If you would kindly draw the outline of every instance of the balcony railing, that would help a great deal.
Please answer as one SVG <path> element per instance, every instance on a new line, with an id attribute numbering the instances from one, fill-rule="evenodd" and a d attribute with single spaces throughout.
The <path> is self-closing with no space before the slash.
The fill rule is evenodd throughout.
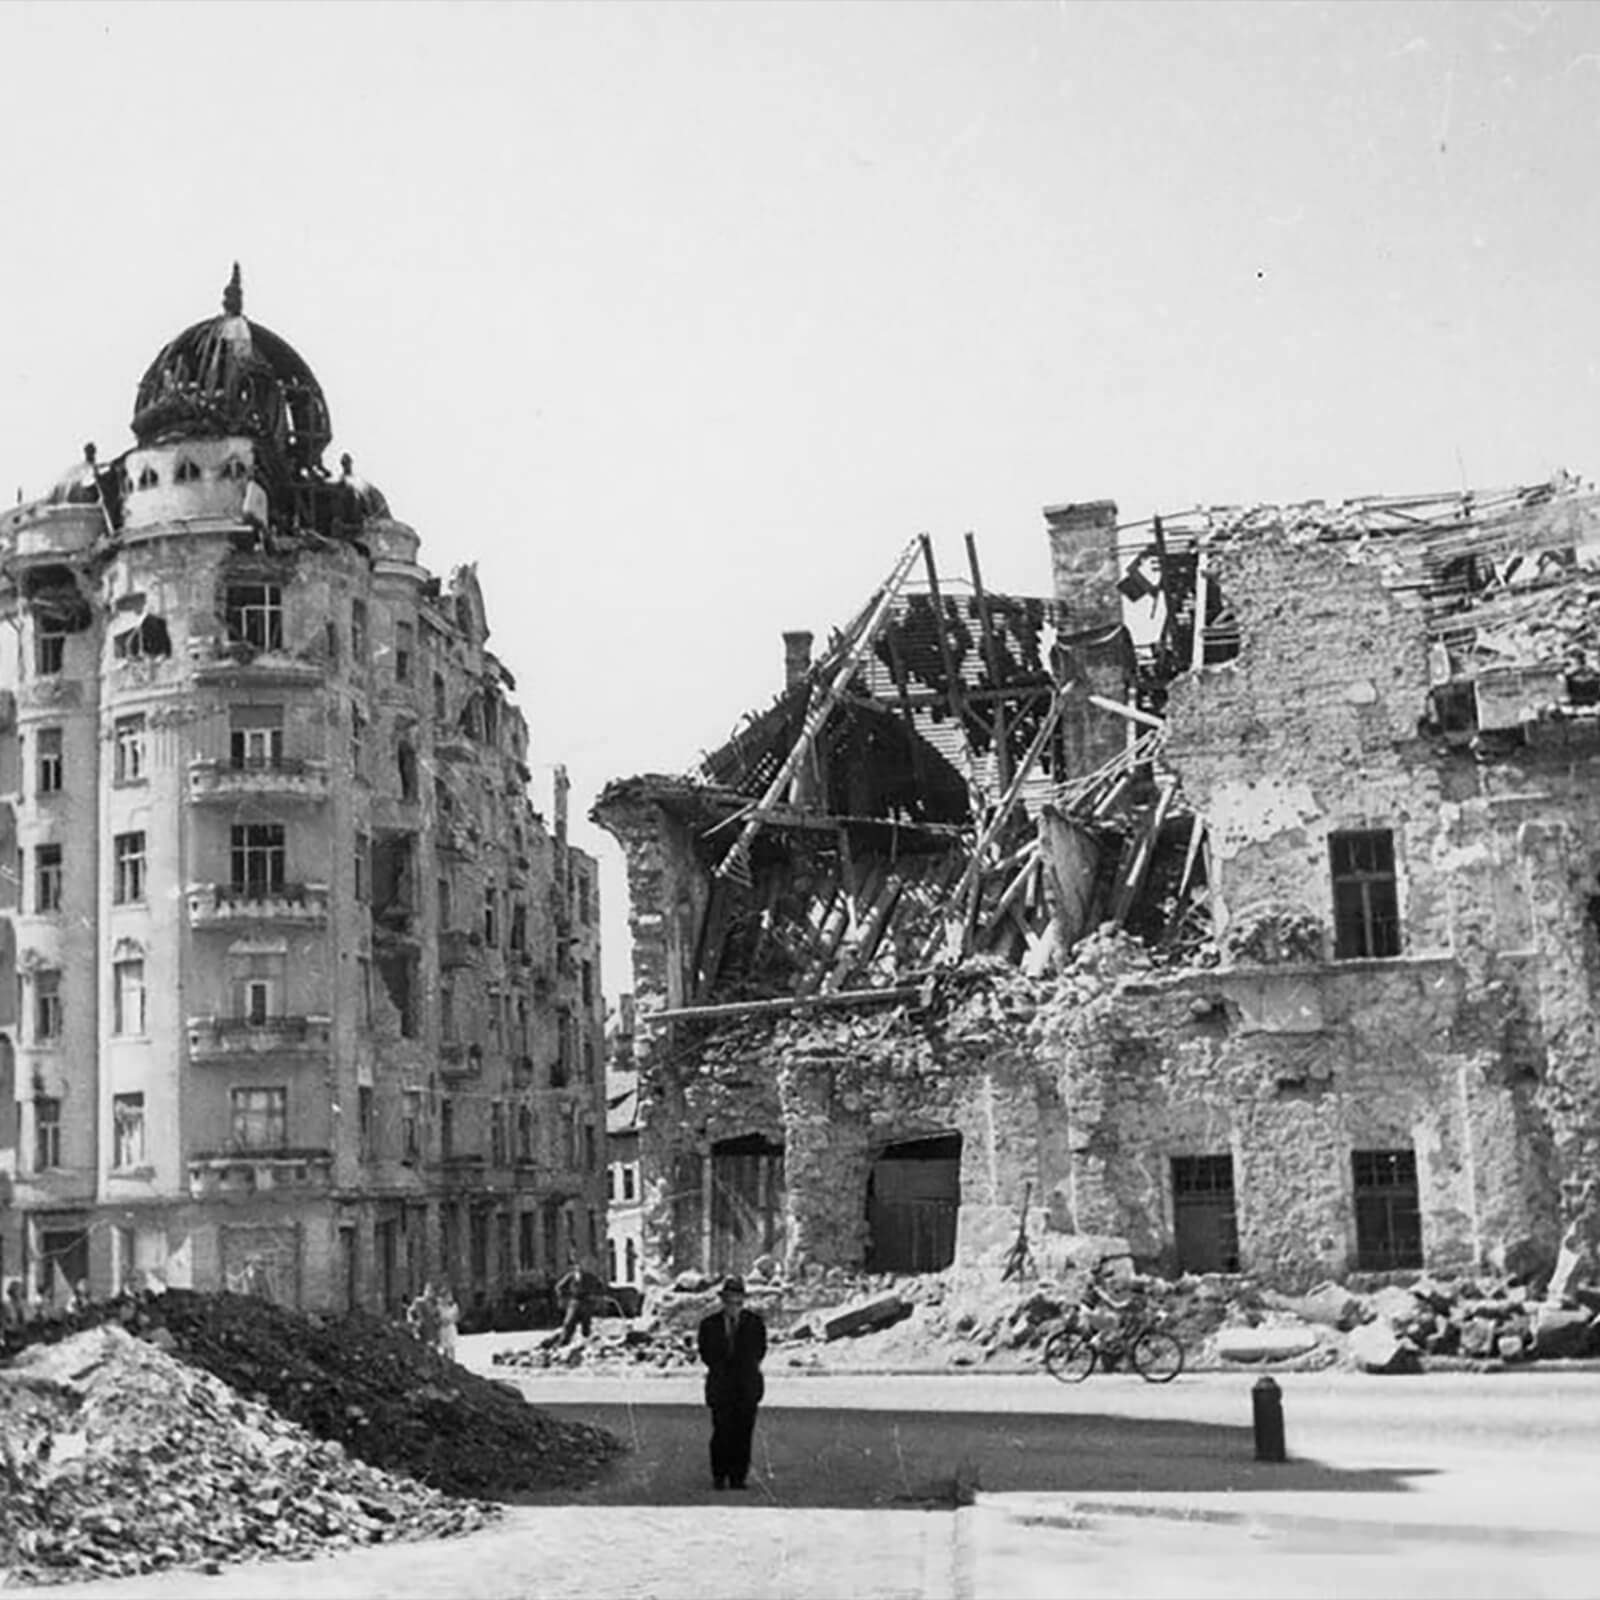
<path id="1" fill-rule="evenodd" d="M 220 1198 L 276 1191 L 299 1193 L 331 1187 L 334 1157 L 330 1150 L 280 1147 L 272 1149 L 236 1149 L 196 1152 L 188 1160 L 190 1196 L 197 1199 Z"/>
<path id="2" fill-rule="evenodd" d="M 327 885 L 289 884 L 273 887 L 246 885 L 202 884 L 190 886 L 186 893 L 190 923 L 195 927 L 246 924 L 291 924 L 303 926 L 321 926 L 327 923 L 329 911 L 329 891 Z"/>
<path id="3" fill-rule="evenodd" d="M 188 1018 L 189 1054 L 192 1061 L 221 1060 L 230 1061 L 277 1054 L 302 1054 L 325 1055 L 331 1043 L 331 1018 L 323 1016 L 276 1016 L 257 1021 L 242 1018 L 209 1016 Z"/>
<path id="4" fill-rule="evenodd" d="M 189 768 L 190 795 L 196 803 L 219 801 L 232 802 L 244 797 L 274 798 L 320 802 L 327 798 L 329 791 L 329 768 L 325 761 L 281 758 L 237 765 L 222 761 L 202 759 L 191 761 Z"/>
<path id="5" fill-rule="evenodd" d="M 248 679 L 266 682 L 313 683 L 320 681 L 326 673 L 326 663 L 293 653 L 283 648 L 261 648 L 240 640 L 220 638 L 195 641 L 190 647 L 195 682 L 201 683 Z"/>

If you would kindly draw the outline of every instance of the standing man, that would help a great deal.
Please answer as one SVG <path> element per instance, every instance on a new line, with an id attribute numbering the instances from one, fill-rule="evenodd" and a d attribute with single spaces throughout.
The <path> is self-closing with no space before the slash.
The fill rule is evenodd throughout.
<path id="1" fill-rule="evenodd" d="M 767 1330 L 762 1316 L 745 1308 L 745 1283 L 738 1275 L 725 1277 L 720 1288 L 721 1307 L 702 1320 L 698 1330 L 698 1351 L 707 1368 L 705 1397 L 712 1414 L 710 1457 L 713 1489 L 745 1489 L 750 1463 L 752 1434 L 765 1383 L 760 1367 L 767 1348 Z"/>

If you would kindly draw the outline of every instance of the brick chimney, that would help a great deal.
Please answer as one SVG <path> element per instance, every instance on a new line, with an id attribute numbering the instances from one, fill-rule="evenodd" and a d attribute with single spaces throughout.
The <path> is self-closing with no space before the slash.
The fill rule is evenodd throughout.
<path id="1" fill-rule="evenodd" d="M 1118 580 L 1116 542 L 1118 507 L 1113 500 L 1049 506 L 1044 509 L 1050 544 L 1055 596 L 1066 631 L 1079 631 L 1117 620 L 1122 613 L 1116 586 Z"/>
<path id="2" fill-rule="evenodd" d="M 811 655 L 814 636 L 810 630 L 785 631 L 782 636 L 785 649 L 785 686 L 791 687 L 804 679 L 812 663 Z"/>

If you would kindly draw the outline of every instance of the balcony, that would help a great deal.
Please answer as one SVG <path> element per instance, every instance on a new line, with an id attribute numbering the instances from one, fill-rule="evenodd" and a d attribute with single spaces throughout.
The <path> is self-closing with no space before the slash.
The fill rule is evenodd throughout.
<path id="1" fill-rule="evenodd" d="M 442 931 L 438 937 L 438 951 L 440 967 L 447 969 L 464 967 L 475 963 L 482 954 L 482 937 L 475 931 L 452 929 Z"/>
<path id="2" fill-rule="evenodd" d="M 334 1153 L 326 1149 L 279 1148 L 260 1150 L 240 1149 L 194 1153 L 188 1160 L 190 1197 L 199 1200 L 250 1196 L 273 1192 L 300 1194 L 331 1188 Z"/>
<path id="3" fill-rule="evenodd" d="M 215 884 L 191 885 L 186 892 L 190 924 L 194 927 L 234 927 L 244 925 L 292 925 L 304 927 L 325 927 L 329 914 L 329 891 L 327 885 L 287 884 L 274 888 Z"/>
<path id="4" fill-rule="evenodd" d="M 243 798 L 319 802 L 327 800 L 329 792 L 329 771 L 327 762 L 280 758 L 273 760 L 247 763 L 242 766 L 216 760 L 202 759 L 191 761 L 189 768 L 190 797 L 198 804 L 217 802 L 234 803 Z"/>
<path id="5" fill-rule="evenodd" d="M 282 1054 L 326 1056 L 331 1045 L 331 1018 L 323 1016 L 276 1016 L 257 1022 L 242 1018 L 213 1016 L 188 1018 L 189 1057 L 192 1062 L 234 1062 Z"/>
<path id="6" fill-rule="evenodd" d="M 316 684 L 326 676 L 326 665 L 322 661 L 306 659 L 282 649 L 261 649 L 241 641 L 213 638 L 196 640 L 190 645 L 194 681 L 201 684 Z"/>
<path id="7" fill-rule="evenodd" d="M 483 1059 L 483 1051 L 480 1045 L 452 1041 L 443 1043 L 440 1047 L 440 1076 L 445 1079 L 475 1077 L 481 1074 Z"/>

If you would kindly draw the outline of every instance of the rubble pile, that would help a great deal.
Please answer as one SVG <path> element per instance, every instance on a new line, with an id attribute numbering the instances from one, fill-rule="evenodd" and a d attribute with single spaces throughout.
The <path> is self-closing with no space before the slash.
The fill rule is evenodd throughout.
<path id="1" fill-rule="evenodd" d="M 317 1438 L 301 1426 L 113 1323 L 30 1348 L 0 1371 L 0 1583 L 48 1584 L 99 1576 L 128 1576 L 180 1565 L 207 1567 L 267 1556 L 307 1556 L 329 1548 L 464 1533 L 487 1525 L 499 1507 L 458 1498 L 352 1458 L 340 1444 Z"/>
<path id="2" fill-rule="evenodd" d="M 395 1324 L 362 1311 L 338 1317 L 300 1314 L 255 1297 L 170 1290 L 160 1295 L 106 1303 L 93 1309 L 102 1318 L 119 1321 L 322 1439 L 336 1441 L 366 1463 L 414 1478 L 448 1494 L 493 1496 L 590 1482 L 623 1445 L 604 1430 L 554 1420 L 499 1385 L 446 1360 Z"/>

